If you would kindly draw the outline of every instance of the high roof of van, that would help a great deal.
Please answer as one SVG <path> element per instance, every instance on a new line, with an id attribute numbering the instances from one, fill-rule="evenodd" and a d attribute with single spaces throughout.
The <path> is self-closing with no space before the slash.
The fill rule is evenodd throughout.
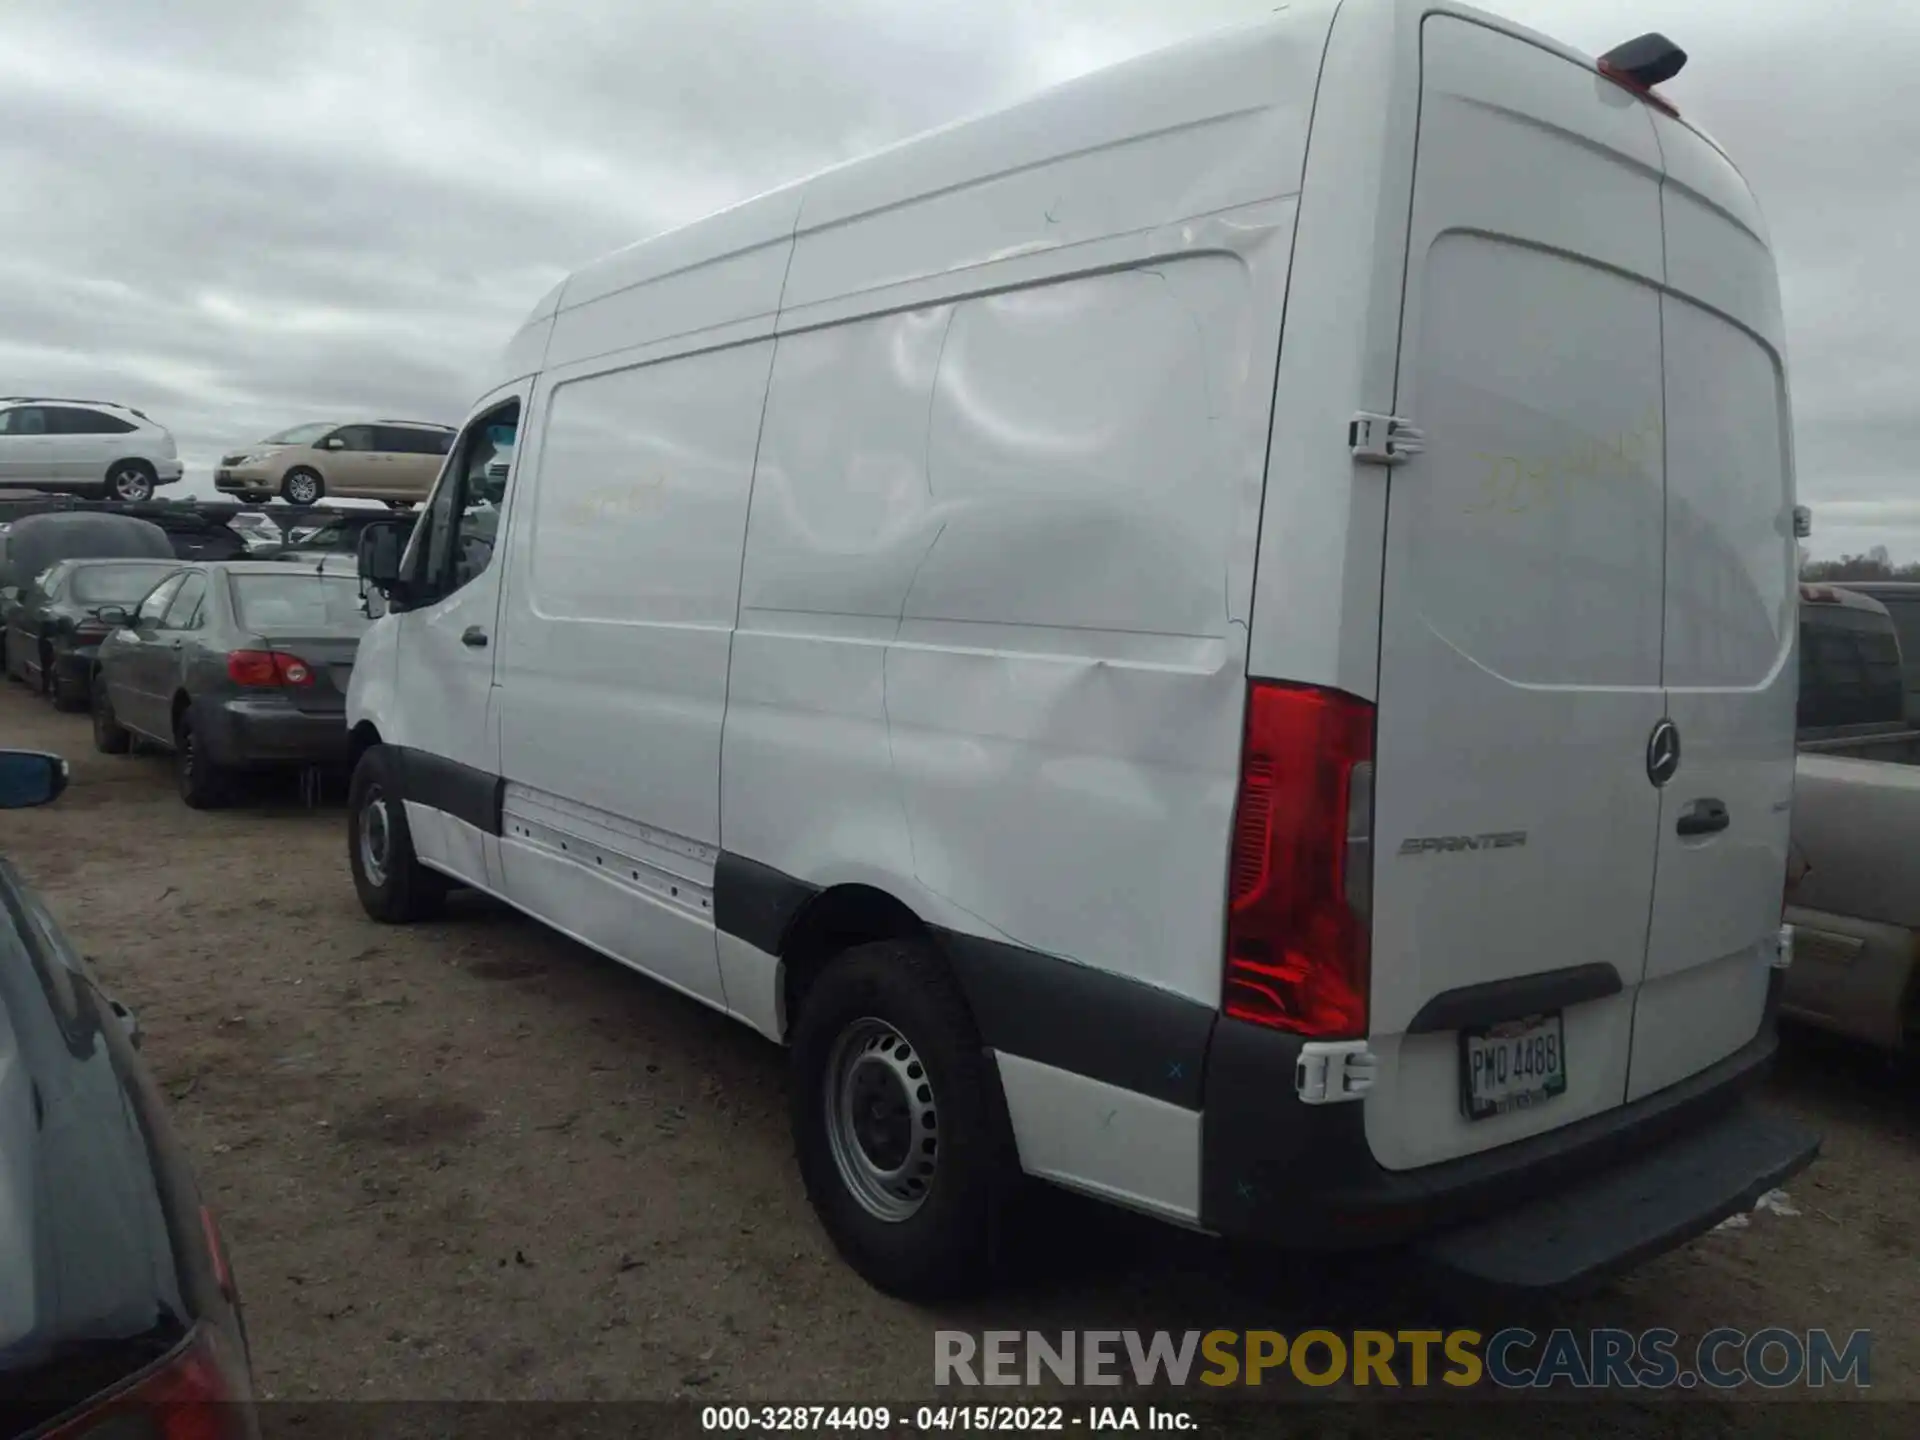
<path id="1" fill-rule="evenodd" d="M 507 350 L 500 382 L 555 365 L 710 330 L 763 325 L 767 317 L 862 297 L 866 310 L 913 307 L 915 287 L 1018 254 L 1046 252 L 1179 223 L 1299 192 L 1311 115 L 1329 103 L 1386 113 L 1402 68 L 1417 67 L 1418 26 L 1427 14 L 1455 14 L 1504 31 L 1591 69 L 1594 58 L 1488 12 L 1433 0 L 1303 0 L 1266 19 L 1185 41 L 1052 87 L 999 110 L 957 121 L 808 176 L 590 262 L 543 297 Z M 1057 207 L 1049 170 L 1104 151 L 1149 140 L 1163 152 L 1169 182 L 1147 197 L 1121 188 L 1095 199 L 1078 180 L 1075 205 Z M 1187 164 L 1203 131 L 1249 119 L 1265 125 L 1258 175 Z M 1362 69 L 1374 82 L 1321 86 L 1327 35 L 1336 15 L 1365 31 L 1379 63 Z M 618 296 L 620 302 L 590 326 L 570 322 L 572 314 Z M 1030 210 L 1034 224 L 1015 239 L 1004 221 Z M 836 232 L 861 220 L 861 243 L 836 244 Z"/>

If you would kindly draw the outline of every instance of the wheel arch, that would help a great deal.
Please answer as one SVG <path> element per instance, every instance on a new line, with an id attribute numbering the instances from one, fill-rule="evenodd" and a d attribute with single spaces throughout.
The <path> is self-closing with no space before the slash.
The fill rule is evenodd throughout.
<path id="1" fill-rule="evenodd" d="M 855 946 L 891 939 L 919 941 L 939 950 L 934 930 L 909 906 L 887 891 L 869 883 L 853 882 L 829 886 L 808 898 L 787 922 L 776 952 L 781 963 L 780 999 L 783 1034 L 789 1034 L 814 981 L 835 956 Z"/>
<path id="2" fill-rule="evenodd" d="M 347 763 L 347 771 L 350 776 L 364 754 L 373 747 L 383 742 L 376 725 L 370 720 L 362 719 L 350 728 Z"/>

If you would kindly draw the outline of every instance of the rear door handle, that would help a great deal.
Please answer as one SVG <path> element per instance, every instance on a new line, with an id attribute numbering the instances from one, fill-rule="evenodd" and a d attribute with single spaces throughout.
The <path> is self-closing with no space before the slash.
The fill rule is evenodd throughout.
<path id="1" fill-rule="evenodd" d="M 1717 799 L 1705 798 L 1691 802 L 1677 820 L 1676 831 L 1681 837 L 1694 838 L 1725 831 L 1730 825 L 1730 813 L 1724 803 Z"/>
<path id="2" fill-rule="evenodd" d="M 489 642 L 487 633 L 478 625 L 468 626 L 460 638 L 463 645 L 473 648 L 485 648 Z"/>

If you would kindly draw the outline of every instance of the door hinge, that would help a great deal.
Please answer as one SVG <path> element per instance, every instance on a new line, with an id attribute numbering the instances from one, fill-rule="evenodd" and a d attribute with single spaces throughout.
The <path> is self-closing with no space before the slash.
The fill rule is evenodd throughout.
<path id="1" fill-rule="evenodd" d="M 1786 970 L 1792 966 L 1795 947 L 1795 928 L 1790 924 L 1782 924 L 1771 944 L 1763 944 L 1763 951 L 1769 967 L 1778 970 Z"/>
<path id="2" fill-rule="evenodd" d="M 1392 466 L 1400 465 L 1424 450 L 1425 433 L 1404 418 L 1369 412 L 1357 412 L 1349 422 L 1349 446 L 1355 459 L 1364 463 Z"/>
<path id="3" fill-rule="evenodd" d="M 1342 1042 L 1309 1042 L 1303 1045 L 1296 1062 L 1296 1092 L 1303 1103 L 1316 1105 L 1362 1099 L 1371 1089 L 1377 1074 L 1377 1059 L 1364 1040 Z"/>

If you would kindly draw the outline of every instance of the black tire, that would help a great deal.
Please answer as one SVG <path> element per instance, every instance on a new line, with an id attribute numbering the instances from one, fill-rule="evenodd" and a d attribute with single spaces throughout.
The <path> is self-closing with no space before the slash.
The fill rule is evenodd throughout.
<path id="1" fill-rule="evenodd" d="M 113 755 L 127 754 L 131 747 L 131 734 L 117 722 L 103 676 L 96 670 L 92 679 L 91 694 L 92 723 L 95 747 L 99 753 Z"/>
<path id="2" fill-rule="evenodd" d="M 189 705 L 176 719 L 173 757 L 177 785 L 183 802 L 193 809 L 215 809 L 228 804 L 232 794 L 231 776 L 228 771 L 217 765 L 206 755 L 200 727 L 196 724 L 193 707 Z"/>
<path id="3" fill-rule="evenodd" d="M 386 747 L 376 744 L 363 753 L 353 771 L 348 792 L 349 861 L 355 889 L 367 914 L 376 921 L 396 925 L 435 917 L 443 911 L 450 883 L 446 877 L 420 864 L 415 855 L 392 754 Z"/>
<path id="4" fill-rule="evenodd" d="M 157 473 L 153 466 L 145 460 L 127 459 L 115 463 L 107 472 L 103 492 L 109 498 L 130 503 L 144 502 L 153 499 L 157 485 Z"/>
<path id="5" fill-rule="evenodd" d="M 957 983 L 940 957 L 923 943 L 887 940 L 852 948 L 831 961 L 810 988 L 794 1030 L 791 1051 L 791 1126 L 808 1199 L 837 1249 L 852 1267 L 879 1290 L 904 1299 L 929 1302 L 979 1290 L 993 1279 L 1019 1170 L 999 1080 Z M 903 1141 L 906 1160 L 892 1172 L 900 1176 L 923 1162 L 934 1166 L 911 1213 L 889 1217 L 877 1213 L 841 1170 L 829 1116 L 837 1095 L 862 1093 L 856 1082 L 843 1089 L 839 1078 L 864 1069 L 879 1079 L 861 1118 L 882 1127 L 879 1161 L 892 1165 Z M 914 1085 L 925 1113 L 914 1113 L 907 1085 Z M 866 1155 L 874 1154 L 864 1138 L 855 1140 Z M 862 1056 L 849 1067 L 844 1056 Z"/>
<path id="6" fill-rule="evenodd" d="M 85 682 L 63 675 L 56 662 L 50 669 L 50 691 L 54 708 L 64 713 L 78 713 L 88 710 L 91 698 L 89 685 Z"/>
<path id="7" fill-rule="evenodd" d="M 312 506 L 325 496 L 326 488 L 322 477 L 311 468 L 302 466 L 289 470 L 283 478 L 279 491 L 281 498 L 291 505 Z M 307 493 L 307 486 L 311 486 L 311 493 Z"/>

